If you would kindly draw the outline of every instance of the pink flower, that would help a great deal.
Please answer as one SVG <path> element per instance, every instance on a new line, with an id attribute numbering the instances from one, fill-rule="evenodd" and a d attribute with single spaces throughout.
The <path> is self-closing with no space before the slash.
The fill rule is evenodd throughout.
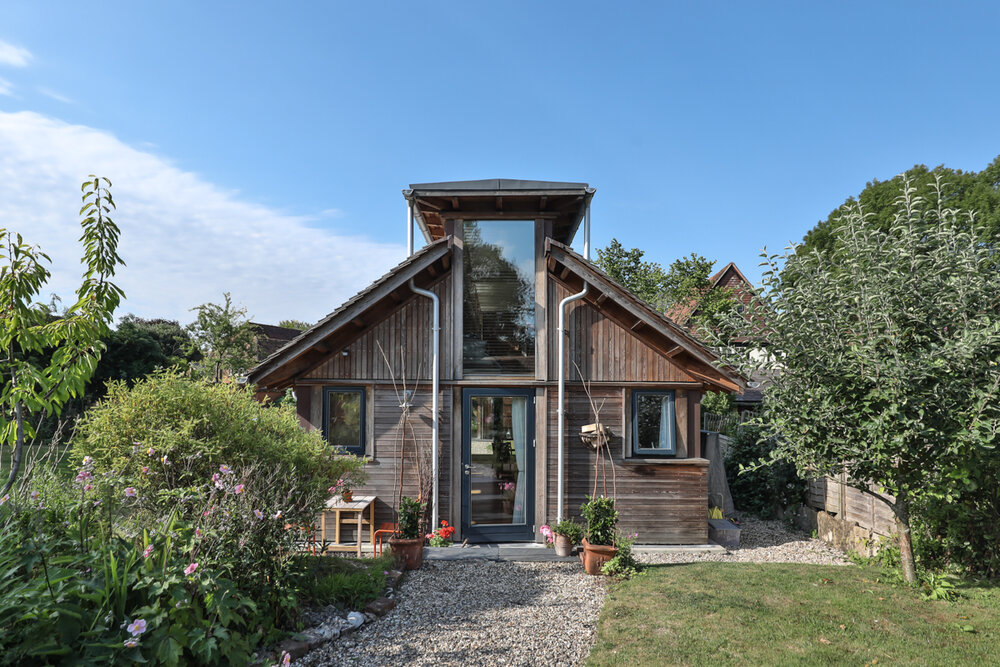
<path id="1" fill-rule="evenodd" d="M 146 452 L 149 457 L 151 457 L 155 455 L 155 450 L 153 447 L 149 447 Z"/>
<path id="2" fill-rule="evenodd" d="M 137 647 L 139 642 L 136 639 L 132 638 L 134 639 L 129 639 L 124 642 L 124 646 L 128 648 L 132 648 Z"/>
<path id="3" fill-rule="evenodd" d="M 239 484 L 235 486 L 233 490 L 235 494 L 239 494 L 243 493 L 244 489 L 244 485 L 243 484 Z"/>
<path id="4" fill-rule="evenodd" d="M 154 550 L 154 546 L 151 544 L 144 549 L 143 556 L 145 558 L 149 558 Z"/>
<path id="5" fill-rule="evenodd" d="M 10 496 L 9 494 L 5 494 L 4 496 L 0 497 L 0 505 L 4 504 L 9 500 Z"/>
<path id="6" fill-rule="evenodd" d="M 126 487 L 124 491 L 125 497 L 129 498 L 133 498 L 137 497 L 137 493 L 135 487 Z"/>
<path id="7" fill-rule="evenodd" d="M 281 518 L 282 514 L 282 510 L 278 510 L 274 516 L 274 517 L 272 518 L 277 519 Z"/>
<path id="8" fill-rule="evenodd" d="M 87 481 L 93 478 L 92 473 L 86 470 L 81 470 L 76 477 L 76 481 Z"/>
<path id="9" fill-rule="evenodd" d="M 198 563 L 192 562 L 184 569 L 184 574 L 188 576 L 192 575 L 198 568 Z"/>
<path id="10" fill-rule="evenodd" d="M 291 660 L 291 655 L 286 651 L 282 651 L 280 659 L 280 663 L 282 667 L 289 667 Z"/>
<path id="11" fill-rule="evenodd" d="M 94 488 L 92 484 L 87 484 L 83 487 L 83 491 L 88 492 Z"/>
<path id="12" fill-rule="evenodd" d="M 40 492 L 36 491 L 32 491 L 30 494 L 30 498 L 35 501 L 40 496 Z"/>
<path id="13" fill-rule="evenodd" d="M 135 619 L 127 628 L 128 632 L 134 637 L 141 635 L 147 628 L 147 624 L 145 620 L 141 619 Z"/>
<path id="14" fill-rule="evenodd" d="M 254 508 L 253 512 L 257 519 L 259 520 L 263 519 L 263 513 L 259 510 Z"/>
<path id="15" fill-rule="evenodd" d="M 147 466 L 143 466 L 141 471 L 143 475 L 144 475 L 148 474 L 149 470 L 149 467 Z"/>
<path id="16" fill-rule="evenodd" d="M 228 465 L 220 465 L 219 471 L 223 474 L 227 475 L 232 473 L 232 471 Z"/>
<path id="17" fill-rule="evenodd" d="M 433 536 L 432 532 L 425 535 L 426 540 L 427 539 L 431 539 Z"/>
<path id="18" fill-rule="evenodd" d="M 101 500 L 99 499 L 95 500 L 92 503 L 94 507 L 95 507 L 101 504 Z"/>
<path id="19" fill-rule="evenodd" d="M 199 538 L 202 537 L 203 534 L 200 528 L 196 528 L 195 532 L 195 536 Z"/>

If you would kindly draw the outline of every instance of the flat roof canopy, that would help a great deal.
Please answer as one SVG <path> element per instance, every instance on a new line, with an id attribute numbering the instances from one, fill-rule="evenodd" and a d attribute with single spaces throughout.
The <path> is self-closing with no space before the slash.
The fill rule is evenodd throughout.
<path id="1" fill-rule="evenodd" d="M 447 220 L 522 219 L 549 219 L 553 221 L 553 238 L 567 244 L 571 243 L 595 190 L 586 183 L 504 179 L 480 180 L 411 184 L 409 189 L 403 191 L 404 197 L 414 204 L 415 218 L 428 243 L 445 237 Z"/>

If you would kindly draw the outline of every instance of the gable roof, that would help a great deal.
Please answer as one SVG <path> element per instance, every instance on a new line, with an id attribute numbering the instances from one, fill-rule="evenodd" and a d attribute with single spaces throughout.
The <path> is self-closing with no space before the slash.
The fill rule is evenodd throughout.
<path id="1" fill-rule="evenodd" d="M 296 375 L 309 369 L 330 353 L 342 347 L 343 343 L 356 337 L 370 324 L 361 316 L 373 309 L 396 303 L 392 295 L 402 287 L 409 291 L 408 282 L 419 277 L 440 260 L 445 270 L 449 267 L 453 241 L 448 237 L 430 244 L 416 252 L 308 329 L 304 331 L 261 362 L 248 374 L 248 382 L 269 387 L 283 387 L 290 384 Z"/>
<path id="2" fill-rule="evenodd" d="M 733 287 L 733 283 L 743 283 L 748 290 L 752 290 L 752 284 L 739 269 L 734 262 L 730 262 L 709 278 L 709 286 L 703 290 L 699 295 L 692 298 L 685 303 L 674 304 L 667 310 L 666 315 L 676 323 L 682 326 L 686 326 L 697 310 L 701 300 L 708 291 L 719 285 Z"/>
<path id="3" fill-rule="evenodd" d="M 567 246 L 552 239 L 546 239 L 549 273 L 555 275 L 560 264 L 579 279 L 578 284 L 570 286 L 578 290 L 585 281 L 592 287 L 585 300 L 609 317 L 618 321 L 664 355 L 683 366 L 686 372 L 714 387 L 728 391 L 742 391 L 746 385 L 745 380 L 733 369 L 718 366 L 719 359 L 693 336 L 662 313 L 654 309 L 611 278 L 595 265 L 576 253 Z M 568 284 L 565 278 L 558 279 Z"/>

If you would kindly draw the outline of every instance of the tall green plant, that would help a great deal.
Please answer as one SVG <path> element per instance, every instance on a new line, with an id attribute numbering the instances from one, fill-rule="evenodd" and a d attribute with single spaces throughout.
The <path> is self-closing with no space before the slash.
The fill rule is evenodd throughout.
<path id="1" fill-rule="evenodd" d="M 45 265 L 51 261 L 40 249 L 25 242 L 20 234 L 6 229 L 0 229 L 3 264 L 0 268 L 0 355 L 0 372 L 4 379 L 0 395 L 0 443 L 13 448 L 11 471 L 0 493 L 4 495 L 11 489 L 21 467 L 25 439 L 33 437 L 34 432 L 27 418 L 29 414 L 58 414 L 69 399 L 81 396 L 104 348 L 100 338 L 108 332 L 113 313 L 123 295 L 122 290 L 110 281 L 119 265 L 125 265 L 117 251 L 120 230 L 109 216 L 115 206 L 109 189 L 111 181 L 91 175 L 82 185 L 82 222 L 85 272 L 74 303 L 62 317 L 52 317 L 50 307 L 35 301 L 51 275 Z"/>
<path id="2" fill-rule="evenodd" d="M 910 181 L 904 177 L 891 224 L 885 229 L 875 225 L 859 205 L 844 208 L 830 251 L 767 257 L 760 298 L 749 304 L 751 317 L 730 318 L 728 335 L 741 335 L 765 355 L 726 354 L 727 360 L 750 375 L 760 371 L 774 377 L 765 394 L 762 419 L 766 435 L 777 438 L 770 460 L 793 462 L 803 475 L 820 476 L 847 472 L 851 485 L 886 502 L 895 513 L 905 580 L 916 582 L 910 525 L 914 502 L 929 498 L 948 499 L 974 483 L 975 453 L 994 452 L 1000 428 L 1000 283 L 996 238 L 984 243 L 973 223 L 973 216 L 946 208 L 938 179 L 929 198 L 917 197 Z"/>
<path id="3" fill-rule="evenodd" d="M 587 502 L 581 505 L 581 513 L 587 525 L 587 539 L 591 544 L 600 545 L 614 545 L 618 518 L 614 499 L 602 496 L 595 497 L 587 496 Z"/>
<path id="4" fill-rule="evenodd" d="M 246 308 L 232 304 L 231 295 L 227 291 L 224 295 L 224 304 L 205 303 L 192 309 L 197 312 L 196 320 L 186 328 L 196 348 L 203 356 L 203 369 L 200 375 L 220 383 L 227 373 L 233 376 L 245 375 L 257 362 L 258 346 L 256 332 L 247 319 Z"/>

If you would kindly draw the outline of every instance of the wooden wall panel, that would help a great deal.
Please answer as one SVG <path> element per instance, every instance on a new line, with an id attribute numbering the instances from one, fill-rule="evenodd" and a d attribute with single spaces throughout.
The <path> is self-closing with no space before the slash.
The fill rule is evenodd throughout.
<path id="1" fill-rule="evenodd" d="M 432 336 L 432 304 L 430 299 L 415 295 L 402 303 L 387 317 L 373 326 L 345 348 L 347 355 L 343 355 L 341 350 L 336 350 L 323 362 L 303 377 L 310 379 L 352 379 L 391 380 L 394 375 L 398 381 L 404 376 L 404 360 L 407 378 L 417 379 L 429 380 L 431 373 Z M 441 309 L 440 328 L 441 380 L 451 379 L 453 345 L 449 344 L 453 336 L 452 325 L 451 273 L 429 289 L 438 295 Z M 376 343 L 381 345 L 392 366 L 391 373 Z"/>
<path id="2" fill-rule="evenodd" d="M 586 301 L 571 302 L 567 308 L 566 323 L 570 330 L 564 355 L 568 379 L 579 380 L 578 364 L 586 379 L 596 382 L 687 382 L 698 381 L 661 354 L 643 343 L 633 332 L 606 317 Z M 546 327 L 547 333 L 549 378 L 557 379 L 558 335 L 556 331 L 558 323 L 558 303 L 572 293 L 567 288 L 549 278 L 547 300 L 549 304 Z"/>
<path id="3" fill-rule="evenodd" d="M 846 478 L 842 475 L 837 478 L 826 477 L 809 481 L 807 489 L 807 504 L 814 509 L 825 511 L 849 522 L 856 523 L 861 527 L 884 536 L 895 534 L 895 520 L 892 511 L 887 504 L 855 488 L 845 484 Z"/>
<path id="4" fill-rule="evenodd" d="M 602 421 L 611 428 L 613 435 L 610 449 L 613 453 L 621 531 L 639 533 L 638 542 L 648 544 L 707 544 L 707 466 L 676 463 L 641 465 L 623 464 L 623 391 L 619 388 L 594 387 L 592 392 L 598 405 L 603 400 Z M 565 511 L 568 516 L 579 517 L 579 507 L 594 488 L 596 452 L 581 442 L 579 435 L 582 426 L 593 421 L 591 408 L 585 393 L 578 387 L 567 387 L 566 395 L 565 496 Z M 546 500 L 551 520 L 555 518 L 557 479 L 557 424 L 554 416 L 549 422 L 547 456 L 546 460 L 548 496 Z M 553 389 L 548 392 L 548 414 L 556 415 L 557 392 Z M 607 471 L 607 492 L 612 492 L 611 467 Z M 597 492 L 604 493 L 603 481 Z"/>
<path id="5" fill-rule="evenodd" d="M 355 491 L 359 494 L 374 494 L 378 496 L 376 503 L 376 524 L 394 522 L 392 505 L 399 474 L 401 414 L 397 397 L 392 385 L 374 385 L 372 404 L 374 421 L 373 442 L 374 456 L 365 469 L 368 475 L 367 483 Z M 402 493 L 415 498 L 419 495 L 417 468 L 413 456 L 413 438 L 422 441 L 427 453 L 422 463 L 430 480 L 430 453 L 432 428 L 431 394 L 427 385 L 415 395 L 409 422 L 413 429 L 413 436 L 408 436 L 405 445 L 405 470 Z M 439 424 L 439 510 L 441 518 L 449 519 L 452 510 L 450 500 L 452 461 L 451 434 L 452 392 L 450 387 L 442 387 L 439 398 L 440 419 Z M 353 533 L 346 524 L 342 529 L 342 540 L 353 540 Z"/>

